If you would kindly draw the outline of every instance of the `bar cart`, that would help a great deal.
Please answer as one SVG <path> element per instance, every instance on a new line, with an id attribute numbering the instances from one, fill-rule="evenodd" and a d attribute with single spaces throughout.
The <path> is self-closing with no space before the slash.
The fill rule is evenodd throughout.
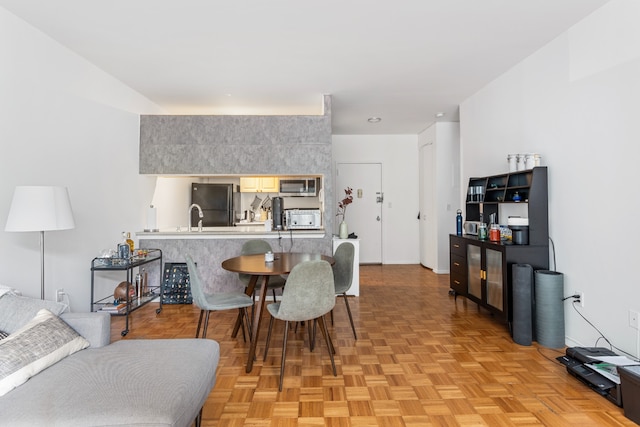
<path id="1" fill-rule="evenodd" d="M 91 265 L 91 311 L 104 311 L 108 312 L 112 315 L 126 316 L 125 329 L 120 333 L 124 337 L 129 331 L 129 314 L 134 311 L 140 308 L 157 298 L 159 299 L 159 308 L 155 310 L 158 315 L 162 310 L 162 299 L 159 298 L 162 292 L 162 251 L 159 249 L 146 249 L 143 251 L 139 251 L 133 256 L 129 258 L 102 258 L 98 257 L 93 259 Z M 126 301 L 119 305 L 114 300 L 114 296 L 110 295 L 96 300 L 94 292 L 95 280 L 95 272 L 106 272 L 109 271 L 126 271 Z M 133 297 L 129 297 L 131 290 L 134 285 L 135 269 L 154 262 L 159 262 L 158 273 L 159 271 L 158 285 L 148 286 L 145 291 L 140 291 Z"/>

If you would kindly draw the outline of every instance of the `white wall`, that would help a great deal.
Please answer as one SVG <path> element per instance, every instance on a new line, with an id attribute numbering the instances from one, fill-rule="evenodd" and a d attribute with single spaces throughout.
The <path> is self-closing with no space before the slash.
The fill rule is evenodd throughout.
<path id="1" fill-rule="evenodd" d="M 418 190 L 419 179 L 418 174 L 418 164 L 417 135 L 334 135 L 332 148 L 334 175 L 337 162 L 381 163 L 382 167 L 382 190 L 384 194 L 382 231 L 382 264 L 408 264 L 419 263 L 418 213 L 419 209 Z"/>
<path id="2" fill-rule="evenodd" d="M 73 230 L 50 232 L 45 234 L 45 279 L 47 299 L 55 299 L 55 288 L 65 288 L 74 311 L 88 311 L 90 302 L 90 263 L 100 250 L 113 247 L 119 242 L 121 232 L 141 230 L 145 224 L 145 207 L 150 204 L 155 179 L 138 175 L 139 115 L 163 112 L 148 100 L 0 7 L 0 131 L 0 144 L 3 154 L 0 158 L 0 262 L 0 284 L 17 288 L 25 295 L 40 297 L 39 232 L 5 233 L 4 228 L 14 189 L 18 185 L 58 185 L 68 187 L 77 226 Z"/>
<path id="3" fill-rule="evenodd" d="M 565 275 L 565 296 L 579 290 L 585 293 L 585 307 L 578 310 L 616 346 L 637 356 L 637 331 L 629 327 L 628 313 L 630 309 L 640 311 L 640 285 L 637 272 L 639 227 L 634 224 L 640 208 L 637 173 L 640 150 L 640 30 L 636 23 L 640 17 L 640 3 L 633 0 L 613 0 L 461 104 L 462 184 L 470 177 L 507 172 L 506 156 L 510 153 L 533 152 L 542 154 L 542 164 L 549 167 L 550 234 L 555 243 L 557 270 Z M 581 318 L 567 301 L 565 308 L 567 345 L 608 346 L 603 340 L 597 341 L 599 334 Z"/>
<path id="4" fill-rule="evenodd" d="M 421 165 L 423 177 L 431 177 L 426 181 L 433 182 L 432 189 L 420 188 L 423 205 L 421 209 L 420 234 L 422 240 L 421 251 L 421 264 L 431 268 L 438 274 L 446 274 L 450 273 L 449 254 L 449 235 L 456 232 L 455 223 L 456 211 L 462 207 L 459 200 L 460 186 L 460 165 L 459 122 L 436 122 L 418 135 L 419 156 L 423 156 L 421 148 L 430 145 L 431 160 L 428 165 Z M 431 200 L 424 200 L 428 195 L 432 195 Z M 428 182 L 423 182 L 421 186 L 426 186 Z"/>

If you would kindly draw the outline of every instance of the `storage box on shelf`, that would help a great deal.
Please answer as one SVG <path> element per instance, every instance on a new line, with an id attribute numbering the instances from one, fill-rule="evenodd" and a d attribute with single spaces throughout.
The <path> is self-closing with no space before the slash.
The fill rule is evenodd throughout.
<path id="1" fill-rule="evenodd" d="M 498 223 L 506 225 L 508 216 L 514 212 L 528 217 L 529 227 L 529 245 L 516 245 L 507 239 L 497 242 L 480 240 L 472 235 L 450 235 L 450 282 L 451 292 L 456 296 L 461 295 L 477 303 L 510 325 L 513 318 L 512 308 L 512 265 L 519 263 L 529 264 L 535 269 L 549 269 L 549 243 L 548 226 L 547 167 L 536 167 L 532 169 L 485 177 L 470 178 L 465 207 L 466 221 L 483 221 L 487 223 L 492 213 Z"/>
<path id="2" fill-rule="evenodd" d="M 129 330 L 129 314 L 139 308 L 147 304 L 158 297 L 161 293 L 162 281 L 162 251 L 158 249 L 146 249 L 138 252 L 136 255 L 129 258 L 102 258 L 98 257 L 93 259 L 91 265 L 91 311 L 106 311 L 113 315 L 126 315 L 125 328 L 120 335 L 125 336 Z M 95 292 L 95 276 L 96 272 L 110 272 L 123 270 L 126 274 L 125 280 L 126 288 L 125 297 L 127 301 L 115 301 L 113 293 L 104 297 L 96 299 Z M 159 263 L 159 277 L 156 285 L 151 285 L 147 283 L 146 289 L 134 296 L 130 297 L 132 288 L 135 286 L 135 269 L 154 262 Z M 160 307 L 155 311 L 159 314 L 162 309 L 162 302 L 160 299 Z"/>

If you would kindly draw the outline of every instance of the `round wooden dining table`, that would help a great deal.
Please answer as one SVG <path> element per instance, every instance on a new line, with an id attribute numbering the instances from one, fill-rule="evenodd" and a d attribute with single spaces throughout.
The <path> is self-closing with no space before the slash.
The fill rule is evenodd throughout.
<path id="1" fill-rule="evenodd" d="M 298 264 L 305 261 L 316 260 L 325 260 L 332 265 L 336 262 L 333 257 L 319 254 L 307 253 L 292 253 L 285 252 L 281 253 L 274 253 L 274 260 L 271 262 L 265 262 L 265 254 L 243 255 L 225 260 L 222 264 L 222 268 L 228 271 L 252 275 L 246 290 L 246 295 L 253 295 L 258 278 L 262 277 L 260 292 L 259 302 L 256 307 L 252 325 L 250 350 L 249 351 L 246 369 L 247 373 L 251 372 L 255 355 L 262 316 L 262 312 L 266 305 L 268 281 L 270 276 L 281 275 L 287 275 Z M 241 322 L 241 317 L 234 328 L 234 335 L 236 334 Z"/>

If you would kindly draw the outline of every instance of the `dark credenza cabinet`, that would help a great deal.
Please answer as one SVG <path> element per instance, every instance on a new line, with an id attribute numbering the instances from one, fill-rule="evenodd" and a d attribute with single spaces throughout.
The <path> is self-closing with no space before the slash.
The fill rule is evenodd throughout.
<path id="1" fill-rule="evenodd" d="M 537 167 L 531 170 L 521 171 L 508 174 L 470 179 L 466 207 L 466 221 L 478 221 L 482 217 L 487 221 L 490 213 L 497 215 L 502 211 L 507 213 L 509 209 L 501 209 L 501 204 L 518 203 L 521 211 L 524 206 L 529 218 L 529 245 L 516 245 L 509 241 L 504 240 L 500 242 L 482 241 L 472 235 L 450 235 L 450 286 L 452 294 L 463 296 L 489 311 L 498 319 L 510 325 L 513 318 L 512 306 L 513 283 L 511 270 L 514 264 L 529 264 L 536 270 L 549 268 L 548 206 L 547 195 L 547 167 Z M 513 201 L 513 195 L 517 191 L 521 198 L 518 202 Z M 506 218 L 501 221 L 498 217 L 498 223 L 507 224 Z M 482 188 L 479 196 L 477 188 Z"/>

